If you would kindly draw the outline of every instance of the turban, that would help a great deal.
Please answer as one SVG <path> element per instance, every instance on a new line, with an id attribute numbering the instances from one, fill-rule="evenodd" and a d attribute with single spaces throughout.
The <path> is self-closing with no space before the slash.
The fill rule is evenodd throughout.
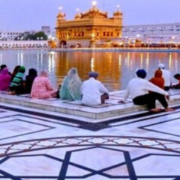
<path id="1" fill-rule="evenodd" d="M 145 78 L 147 74 L 145 70 L 143 69 L 139 69 L 139 71 L 138 69 L 136 73 L 137 75 L 137 76 L 144 79 Z"/>
<path id="2" fill-rule="evenodd" d="M 97 78 L 98 77 L 98 73 L 96 72 L 89 72 L 89 77 Z"/>

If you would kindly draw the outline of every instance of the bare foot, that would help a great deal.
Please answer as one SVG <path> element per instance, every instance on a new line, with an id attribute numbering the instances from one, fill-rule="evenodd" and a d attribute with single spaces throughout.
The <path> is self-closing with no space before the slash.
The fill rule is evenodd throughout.
<path id="1" fill-rule="evenodd" d="M 162 111 L 162 109 L 158 109 L 154 108 L 155 109 L 150 109 L 150 112 L 158 112 Z"/>
<path id="2" fill-rule="evenodd" d="M 119 101 L 118 102 L 118 103 L 125 104 L 125 101 L 121 100 Z"/>
<path id="3" fill-rule="evenodd" d="M 165 112 L 175 111 L 175 110 L 171 108 L 167 108 L 166 107 Z"/>
<path id="4" fill-rule="evenodd" d="M 9 90 L 8 95 L 15 95 L 15 91 L 10 91 Z"/>

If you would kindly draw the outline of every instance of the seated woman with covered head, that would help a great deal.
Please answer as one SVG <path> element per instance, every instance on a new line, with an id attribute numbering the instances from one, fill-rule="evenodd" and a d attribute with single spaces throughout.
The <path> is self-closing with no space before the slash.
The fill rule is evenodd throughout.
<path id="1" fill-rule="evenodd" d="M 48 73 L 45 71 L 41 71 L 40 75 L 37 77 L 35 79 L 32 86 L 31 95 L 32 98 L 43 99 L 53 98 L 56 97 L 57 93 L 57 90 L 53 89 L 48 78 Z"/>
<path id="2" fill-rule="evenodd" d="M 80 78 L 79 76 L 76 68 L 71 68 L 68 73 L 63 80 L 60 90 L 59 94 L 61 99 L 68 100 L 80 100 L 81 98 L 81 87 L 82 83 Z"/>

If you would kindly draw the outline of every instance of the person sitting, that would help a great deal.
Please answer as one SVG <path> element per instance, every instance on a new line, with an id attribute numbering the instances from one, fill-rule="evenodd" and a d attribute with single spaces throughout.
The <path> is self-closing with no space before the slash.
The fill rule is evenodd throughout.
<path id="1" fill-rule="evenodd" d="M 178 89 L 180 89 L 180 74 L 175 74 L 174 77 L 177 81 L 178 79 L 178 83 L 173 84 L 171 88 Z"/>
<path id="2" fill-rule="evenodd" d="M 165 95 L 167 99 L 169 99 L 168 92 L 165 91 L 157 86 L 146 80 L 145 79 L 145 78 L 147 74 L 145 70 L 143 69 L 139 69 L 136 73 L 137 77 L 136 77 L 131 80 L 130 81 L 127 87 L 124 97 L 119 103 L 125 103 L 125 102 L 129 95 L 130 95 L 135 105 L 147 105 L 149 111 L 154 112 L 158 112 L 162 110 L 156 108 L 156 100 L 162 101 L 161 100 L 161 96 L 158 95 L 160 94 Z M 149 93 L 149 91 L 154 92 L 158 93 L 157 94 L 153 93 Z M 163 106 L 166 106 L 164 103 Z"/>
<path id="3" fill-rule="evenodd" d="M 13 80 L 15 76 L 18 72 L 20 67 L 22 66 L 18 65 L 14 68 L 12 75 L 11 76 L 11 82 Z"/>
<path id="4" fill-rule="evenodd" d="M 48 75 L 46 71 L 41 71 L 40 75 L 36 77 L 33 83 L 31 92 L 31 96 L 32 98 L 43 99 L 47 99 L 56 97 L 57 93 L 57 90 L 53 89 L 48 78 Z"/>
<path id="5" fill-rule="evenodd" d="M 153 79 L 152 77 L 149 81 L 155 85 L 162 89 L 164 89 L 164 78 L 162 76 L 162 72 L 159 68 L 159 70 L 156 70 Z M 169 111 L 174 110 L 170 108 L 169 109 L 168 104 L 164 95 L 154 92 L 150 92 L 150 93 L 154 93 L 154 96 L 159 96 L 159 99 L 158 99 L 165 109 L 165 111 Z"/>
<path id="6" fill-rule="evenodd" d="M 26 93 L 29 93 L 27 94 L 31 93 L 32 85 L 34 80 L 37 76 L 37 72 L 36 69 L 32 68 L 30 70 L 29 68 L 29 73 L 26 77 Z"/>
<path id="7" fill-rule="evenodd" d="M 89 79 L 83 82 L 81 89 L 82 99 L 82 103 L 85 105 L 92 106 L 96 106 L 105 103 L 105 100 L 108 99 L 109 99 L 109 93 L 107 89 L 105 87 L 101 82 L 97 80 L 98 74 L 97 72 L 90 72 L 89 75 Z"/>
<path id="8" fill-rule="evenodd" d="M 23 94 L 25 93 L 25 67 L 23 66 L 22 65 L 19 69 L 18 73 L 17 73 L 13 79 L 10 84 L 9 90 L 9 94 L 11 95 L 18 94 L 16 95 Z"/>
<path id="9" fill-rule="evenodd" d="M 7 68 L 7 65 L 6 64 L 2 64 L 0 67 L 0 74 L 1 72 L 4 68 Z"/>
<path id="10" fill-rule="evenodd" d="M 80 79 L 76 68 L 71 68 L 68 73 L 63 80 L 59 93 L 60 98 L 64 100 L 81 100 L 81 86 L 82 84 L 81 79 Z"/>
<path id="11" fill-rule="evenodd" d="M 169 91 L 169 90 L 171 87 L 173 79 L 172 80 L 172 75 L 170 71 L 165 69 L 165 65 L 161 63 L 160 63 L 158 67 L 162 72 L 162 78 L 163 76 L 165 83 L 164 81 L 165 85 L 164 83 L 164 89 L 165 91 Z"/>
<path id="12" fill-rule="evenodd" d="M 9 72 L 7 68 L 3 68 L 1 71 L 0 76 L 0 91 L 7 91 L 9 88 L 9 86 L 11 82 L 11 75 L 10 77 Z"/>
<path id="13" fill-rule="evenodd" d="M 0 74 L 1 72 L 4 68 L 7 68 L 7 65 L 6 64 L 2 64 L 0 67 Z M 11 77 L 11 74 L 8 70 L 8 73 Z"/>

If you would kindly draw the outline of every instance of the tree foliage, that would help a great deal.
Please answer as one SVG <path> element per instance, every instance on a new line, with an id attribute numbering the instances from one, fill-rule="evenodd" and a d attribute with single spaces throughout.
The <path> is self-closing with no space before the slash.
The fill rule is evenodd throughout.
<path id="1" fill-rule="evenodd" d="M 23 33 L 19 36 L 14 39 L 17 40 L 47 40 L 48 38 L 46 34 L 42 31 L 40 31 L 36 33 L 26 33 L 28 32 Z"/>

